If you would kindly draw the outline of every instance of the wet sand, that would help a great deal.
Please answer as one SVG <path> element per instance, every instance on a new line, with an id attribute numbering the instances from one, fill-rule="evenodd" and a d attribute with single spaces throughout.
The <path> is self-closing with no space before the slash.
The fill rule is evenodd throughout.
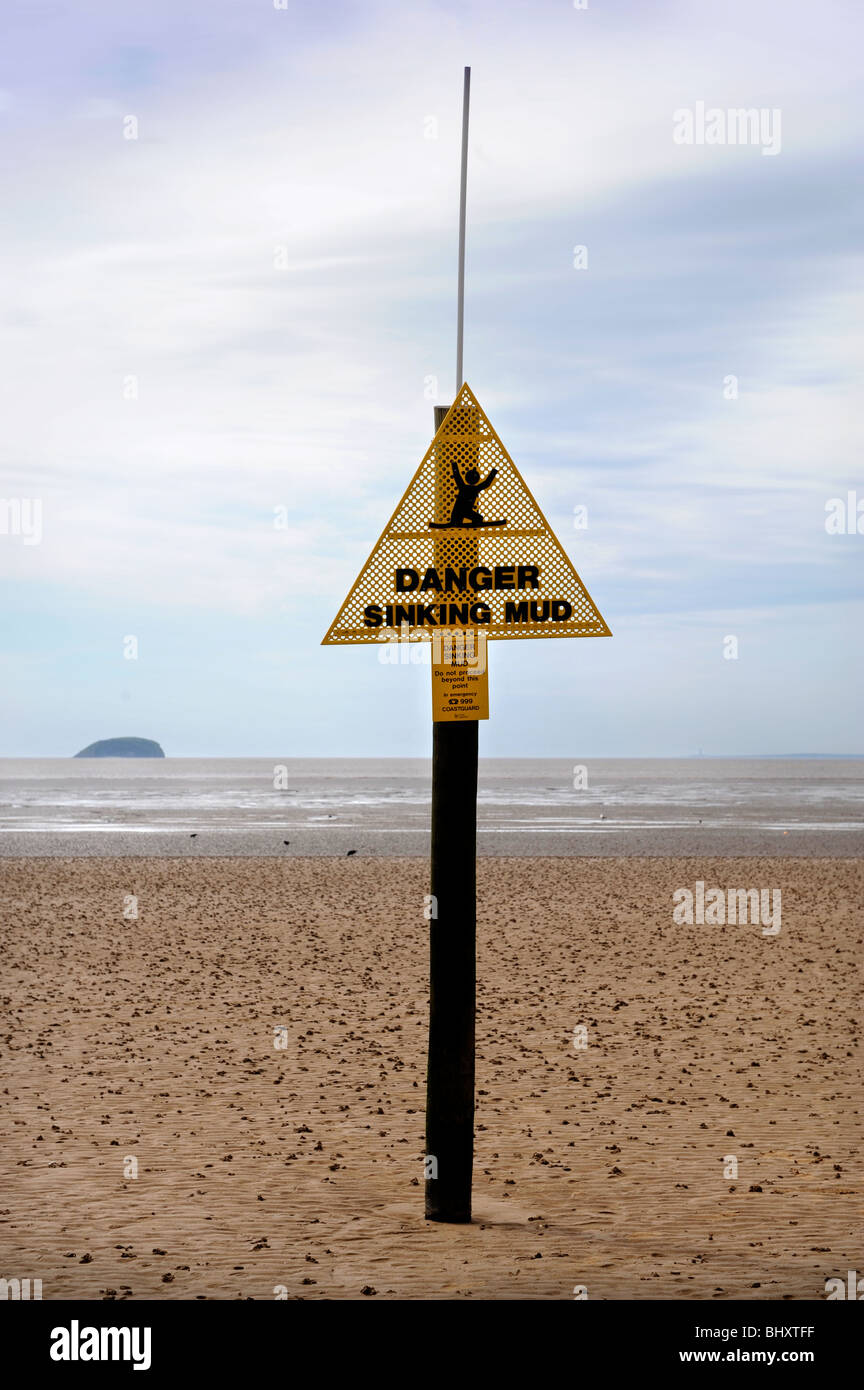
<path id="1" fill-rule="evenodd" d="M 0 858 L 132 857 L 179 858 L 196 861 L 205 858 L 300 858 L 344 856 L 352 849 L 357 855 L 390 858 L 428 858 L 430 843 L 427 806 L 422 830 L 406 823 L 405 812 L 395 811 L 386 827 L 363 822 L 355 826 L 276 826 L 265 829 L 244 827 L 225 829 L 202 823 L 195 833 L 185 830 L 84 830 L 2 831 Z M 477 856 L 493 858 L 631 858 L 775 856 L 860 859 L 864 853 L 864 832 L 860 825 L 833 825 L 760 828 L 745 823 L 732 827 L 617 827 L 607 830 L 594 826 L 580 830 L 542 831 L 528 825 L 518 829 L 487 829 L 478 825 Z"/>
<path id="2" fill-rule="evenodd" d="M 1 863 L 3 952 L 1 1273 L 43 1279 L 43 1298 L 572 1298 L 578 1285 L 593 1299 L 823 1299 L 826 1280 L 861 1268 L 860 1091 L 857 1032 L 863 866 L 851 859 L 496 858 L 479 861 L 477 1126 L 474 1224 L 455 1228 L 426 1223 L 422 1218 L 427 939 L 424 860 L 338 858 L 6 859 Z M 782 889 L 782 930 L 766 937 L 759 926 L 674 925 L 671 893 L 699 880 L 711 886 Z M 137 896 L 138 920 L 123 917 L 125 895 Z M 587 1048 L 574 1049 L 574 1028 L 587 1028 Z"/>

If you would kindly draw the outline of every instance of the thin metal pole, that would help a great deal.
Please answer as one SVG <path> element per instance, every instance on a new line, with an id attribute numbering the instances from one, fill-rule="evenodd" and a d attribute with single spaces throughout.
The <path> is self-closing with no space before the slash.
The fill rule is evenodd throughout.
<path id="1" fill-rule="evenodd" d="M 461 390 L 463 383 L 463 343 L 464 307 L 465 249 L 467 181 L 468 135 L 470 84 L 470 67 L 465 67 L 464 74 L 462 130 L 460 197 L 458 267 L 457 330 L 456 393 Z"/>
<path id="2" fill-rule="evenodd" d="M 476 816 L 478 768 L 478 721 L 434 722 L 431 823 L 431 894 L 435 910 L 430 923 L 430 1010 L 427 1077 L 425 1216 L 429 1220 L 462 1224 L 471 1221 L 474 1118 L 476 979 Z M 458 269 L 457 348 L 457 396 L 462 386 L 466 202 L 470 68 L 464 71 Z M 437 460 L 436 506 L 439 485 L 445 494 L 450 485 L 448 463 L 443 454 Z M 442 541 L 435 544 L 434 564 L 445 563 L 446 556 Z M 436 435 L 448 411 L 436 406 L 434 415 Z"/>

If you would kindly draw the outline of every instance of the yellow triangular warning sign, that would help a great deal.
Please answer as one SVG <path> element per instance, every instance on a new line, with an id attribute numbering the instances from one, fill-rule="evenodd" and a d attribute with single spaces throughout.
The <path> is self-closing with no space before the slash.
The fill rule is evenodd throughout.
<path id="1" fill-rule="evenodd" d="M 379 642 L 397 632 L 430 638 L 440 629 L 476 629 L 495 639 L 610 636 L 609 629 L 470 388 L 465 383 L 441 425 L 405 493 L 321 644 Z"/>

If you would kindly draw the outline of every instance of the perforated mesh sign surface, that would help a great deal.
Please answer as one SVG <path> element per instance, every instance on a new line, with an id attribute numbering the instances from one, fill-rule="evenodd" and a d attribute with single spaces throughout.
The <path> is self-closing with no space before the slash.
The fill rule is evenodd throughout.
<path id="1" fill-rule="evenodd" d="M 609 636 L 612 634 L 467 383 L 461 390 L 325 638 L 323 644 L 375 642 L 397 630 L 428 639 L 439 629 L 477 629 L 496 639 Z"/>

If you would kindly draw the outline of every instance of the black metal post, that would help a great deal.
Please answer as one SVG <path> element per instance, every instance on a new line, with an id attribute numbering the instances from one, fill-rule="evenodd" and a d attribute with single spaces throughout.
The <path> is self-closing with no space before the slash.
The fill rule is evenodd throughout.
<path id="1" fill-rule="evenodd" d="M 427 1081 L 425 1214 L 428 1220 L 470 1222 L 474 1127 L 476 954 L 476 810 L 478 767 L 478 725 L 476 721 L 433 723 L 431 835 L 431 891 L 434 911 L 430 923 L 430 1010 Z M 435 408 L 436 431 L 448 412 Z"/>

